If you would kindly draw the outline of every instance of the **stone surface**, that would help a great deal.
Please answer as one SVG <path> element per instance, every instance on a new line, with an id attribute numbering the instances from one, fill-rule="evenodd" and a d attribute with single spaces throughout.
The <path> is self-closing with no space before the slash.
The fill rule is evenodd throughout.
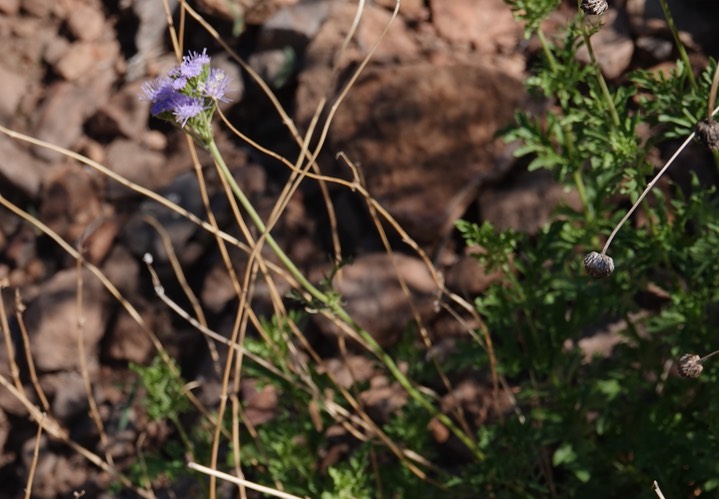
<path id="1" fill-rule="evenodd" d="M 36 367 L 41 371 L 72 370 L 79 370 L 78 338 L 77 283 L 78 276 L 75 268 L 58 271 L 51 279 L 41 285 L 38 296 L 28 304 L 25 314 L 26 325 L 29 333 L 32 352 Z M 104 300 L 106 295 L 104 288 L 98 280 L 87 271 L 83 271 L 84 286 L 82 316 L 83 324 L 82 332 L 85 351 L 90 365 L 97 356 L 97 348 L 105 330 Z"/>
<path id="2" fill-rule="evenodd" d="M 602 16 L 603 27 L 591 37 L 592 46 L 598 63 L 605 77 L 611 79 L 617 78 L 625 72 L 631 62 L 634 51 L 634 43 L 631 35 L 627 18 L 623 11 L 611 9 Z M 586 46 L 583 45 L 577 52 L 577 57 L 584 62 L 589 62 L 589 56 Z"/>
<path id="3" fill-rule="evenodd" d="M 511 50 L 517 45 L 522 37 L 521 26 L 515 21 L 508 5 L 503 0 L 431 0 L 432 21 L 440 35 L 453 43 L 469 44 L 477 51 L 487 53 Z"/>
<path id="4" fill-rule="evenodd" d="M 46 165 L 32 155 L 6 136 L 2 135 L 0 138 L 0 158 L 13 158 L 13 161 L 4 161 L 0 162 L 0 178 L 11 187 L 8 189 L 15 189 L 32 198 L 36 198 L 38 196 L 43 177 L 46 172 Z"/>
<path id="5" fill-rule="evenodd" d="M 388 346 L 396 342 L 404 333 L 413 316 L 412 307 L 397 278 L 398 274 L 405 280 L 415 306 L 420 315 L 426 317 L 433 315 L 437 288 L 429 272 L 421 260 L 395 253 L 396 274 L 391 257 L 385 254 L 371 254 L 359 257 L 351 263 L 341 268 L 333 278 L 333 288 L 341 295 L 344 306 L 348 313 L 383 346 Z M 334 324 L 318 316 L 319 323 L 326 334 L 337 335 L 342 334 Z"/>
<path id="6" fill-rule="evenodd" d="M 359 164 L 369 191 L 397 220 L 413 238 L 425 242 L 436 241 L 452 230 L 454 221 L 463 213 L 476 194 L 476 190 L 483 182 L 500 176 L 504 171 L 501 155 L 505 145 L 493 138 L 497 130 L 512 119 L 513 111 L 523 95 L 520 82 L 487 66 L 455 65 L 440 67 L 430 64 L 414 64 L 385 69 L 381 68 L 369 70 L 364 74 L 337 113 L 331 135 L 333 150 L 345 152 L 352 161 Z"/>

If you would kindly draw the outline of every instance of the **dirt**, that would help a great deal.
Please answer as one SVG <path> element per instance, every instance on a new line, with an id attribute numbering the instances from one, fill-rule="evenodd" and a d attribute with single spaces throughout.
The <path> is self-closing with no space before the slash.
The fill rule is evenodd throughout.
<path id="1" fill-rule="evenodd" d="M 131 390 L 129 362 L 146 363 L 157 353 L 148 329 L 180 363 L 184 377 L 204 384 L 202 401 L 214 407 L 219 386 L 206 340 L 159 301 L 142 258 L 149 251 L 165 288 L 175 300 L 182 296 L 170 262 L 172 256 L 152 221 L 163 228 L 212 329 L 228 335 L 234 318 L 235 291 L 212 235 L 75 157 L 6 133 L 0 133 L 0 195 L 35 218 L 103 272 L 142 319 L 140 326 L 92 271 L 78 272 L 71 252 L 6 208 L 0 209 L 0 281 L 9 325 L 0 354 L 0 374 L 10 381 L 13 355 L 21 369 L 18 378 L 29 402 L 46 411 L 73 439 L 102 455 L 97 431 L 90 417 L 83 370 L 91 374 L 94 398 L 110 439 L 106 449 L 119 466 L 129 463 L 141 434 L 146 435 L 145 447 L 165 445 L 169 428 L 150 425 L 137 403 L 135 420 L 122 431 L 117 428 Z M 543 172 L 530 173 L 512 157 L 513 148 L 495 137 L 519 107 L 545 105 L 529 99 L 523 88 L 528 63 L 537 56 L 537 41 L 527 39 L 502 0 L 405 0 L 389 31 L 333 117 L 318 163 L 323 174 L 356 181 L 352 168 L 337 156 L 341 151 L 354 162 L 369 193 L 380 202 L 444 273 L 447 288 L 471 299 L 492 282 L 457 238 L 452 224 L 462 218 L 535 233 L 548 219 L 554 205 L 578 202 Z M 189 148 L 180 131 L 149 117 L 149 103 L 138 99 L 141 84 L 175 64 L 162 1 L 0 0 L 0 126 L 95 160 L 123 178 L 166 197 L 202 219 L 206 218 Z M 415 314 L 428 323 L 438 349 L 451 347 L 463 333 L 435 308 L 436 281 L 400 234 L 389 230 L 389 240 L 399 253 L 398 261 L 387 257 L 363 197 L 343 186 L 330 188 L 342 255 L 336 255 L 329 216 L 316 181 L 306 181 L 292 198 L 272 232 L 305 274 L 317 281 L 330 274 L 335 258 L 349 263 L 334 283 L 359 324 L 366 325 L 383 347 L 397 343 Z M 270 86 L 302 134 L 310 126 L 318 103 L 325 95 L 335 102 L 390 20 L 394 1 L 368 2 L 354 39 L 339 52 L 356 10 L 357 2 L 280 0 L 202 1 L 195 8 Z M 621 0 L 612 3 L 596 54 L 609 81 L 620 81 L 629 68 L 658 66 L 672 59 L 671 38 L 655 1 Z M 186 18 L 184 45 L 187 50 L 207 49 L 214 62 L 232 76 L 231 102 L 221 108 L 233 124 L 260 144 L 293 161 L 300 148 L 259 86 L 198 23 Z M 51 435 L 42 437 L 32 496 L 38 498 L 72 497 L 73 492 L 85 491 L 87 497 L 107 497 L 110 476 Z M 366 357 L 354 351 L 340 359 L 335 349 L 321 347 L 343 335 L 331 323 L 319 320 L 310 324 L 308 335 L 325 355 L 322 367 L 346 383 L 370 381 L 360 399 L 379 420 L 406 403 L 406 394 L 376 371 Z M 37 426 L 13 391 L 0 386 L 0 498 L 22 497 L 32 458 Z M 235 177 L 265 219 L 290 175 L 288 168 L 217 126 L 218 144 Z M 669 2 L 698 70 L 718 50 L 719 39 L 705 12 L 710 2 Z M 446 413 L 459 403 L 477 425 L 492 415 L 487 378 L 461 380 L 441 401 Z M 242 238 L 208 153 L 198 151 L 211 203 L 221 229 Z M 248 379 L 239 390 L 254 425 L 272 418 L 278 394 Z M 545 23 L 550 35 L 574 14 L 575 2 L 568 2 Z M 259 280 L 255 294 L 257 315 L 272 313 L 268 291 Z M 247 264 L 247 254 L 232 250 L 229 257 L 241 276 Z M 28 357 L 34 364 L 47 406 L 31 380 Z M 407 281 L 417 309 L 408 305 L 397 274 Z M 441 425 L 429 428 L 440 443 L 447 438 Z M 77 327 L 83 331 L 84 363 L 78 352 Z M 78 282 L 83 283 L 83 300 L 78 310 Z"/>

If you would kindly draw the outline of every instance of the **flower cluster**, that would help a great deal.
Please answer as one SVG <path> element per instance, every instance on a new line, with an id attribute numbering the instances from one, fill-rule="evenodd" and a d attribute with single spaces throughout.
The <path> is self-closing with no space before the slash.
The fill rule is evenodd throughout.
<path id="1" fill-rule="evenodd" d="M 210 120 L 219 101 L 227 102 L 225 95 L 230 80 L 222 70 L 210 67 L 210 58 L 204 49 L 202 53 L 191 52 L 183 58 L 182 62 L 166 75 L 143 85 L 144 97 L 152 103 L 151 110 L 152 115 L 178 124 L 201 143 L 206 146 L 212 139 Z"/>

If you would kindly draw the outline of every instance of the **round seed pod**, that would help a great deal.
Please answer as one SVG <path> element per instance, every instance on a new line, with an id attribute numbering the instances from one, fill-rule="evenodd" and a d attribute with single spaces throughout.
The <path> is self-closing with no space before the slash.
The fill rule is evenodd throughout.
<path id="1" fill-rule="evenodd" d="M 695 130 L 699 141 L 711 150 L 719 150 L 719 123 L 712 118 L 707 118 L 700 121 L 696 126 Z"/>
<path id="2" fill-rule="evenodd" d="M 590 276 L 595 279 L 600 279 L 608 276 L 615 270 L 613 259 L 607 255 L 593 251 L 585 256 L 584 261 L 585 269 Z"/>
<path id="3" fill-rule="evenodd" d="M 699 355 L 693 354 L 685 354 L 680 357 L 678 364 L 678 371 L 681 376 L 689 378 L 698 378 L 703 370 L 703 366 Z"/>
<path id="4" fill-rule="evenodd" d="M 608 7 L 608 4 L 606 0 L 582 0 L 581 9 L 585 15 L 600 15 L 607 11 Z"/>

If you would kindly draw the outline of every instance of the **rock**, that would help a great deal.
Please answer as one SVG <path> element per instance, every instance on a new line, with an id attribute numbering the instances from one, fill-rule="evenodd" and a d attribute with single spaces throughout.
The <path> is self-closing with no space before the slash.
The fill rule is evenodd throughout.
<path id="1" fill-rule="evenodd" d="M 158 189 L 168 181 L 165 155 L 159 152 L 150 150 L 141 144 L 134 141 L 122 139 L 115 139 L 106 149 L 106 166 L 115 173 L 132 182 L 137 183 L 149 189 Z M 114 181 L 108 181 L 106 185 L 107 195 L 110 199 L 128 195 L 129 191 L 126 187 Z"/>
<path id="2" fill-rule="evenodd" d="M 332 80 L 333 65 L 337 62 L 341 70 L 358 63 L 375 43 L 390 19 L 390 13 L 383 9 L 369 5 L 364 10 L 361 23 L 352 41 L 348 46 L 340 60 L 336 61 L 342 45 L 355 16 L 356 6 L 345 3 L 333 2 L 328 17 L 306 50 L 303 62 L 303 68 L 299 76 L 299 85 L 297 91 L 295 118 L 300 125 L 306 126 L 315 112 L 317 105 L 323 97 L 336 91 L 336 82 Z M 392 26 L 372 59 L 377 62 L 405 61 L 418 60 L 419 51 L 403 21 L 399 18 Z"/>
<path id="3" fill-rule="evenodd" d="M 54 67 L 55 71 L 67 81 L 71 81 L 76 80 L 95 68 L 102 67 L 113 67 L 120 51 L 119 43 L 115 41 L 101 43 L 80 41 L 72 44 L 57 62 Z"/>
<path id="4" fill-rule="evenodd" d="M 462 296 L 476 296 L 483 292 L 492 284 L 502 278 L 502 273 L 499 271 L 487 273 L 483 266 L 473 257 L 469 253 L 460 257 L 445 273 L 445 284 L 447 288 L 453 290 Z"/>
<path id="5" fill-rule="evenodd" d="M 103 206 L 99 197 L 97 181 L 93 173 L 79 168 L 75 165 L 62 165 L 51 170 L 47 176 L 41 198 L 40 217 L 49 227 L 60 235 L 64 240 L 75 242 L 94 230 L 102 220 L 104 213 Z"/>
<path id="6" fill-rule="evenodd" d="M 141 142 L 147 132 L 146 126 L 150 108 L 150 103 L 139 98 L 141 90 L 141 82 L 136 82 L 127 85 L 111 96 L 109 100 L 101 106 L 88 122 L 89 133 L 94 137 L 115 137 L 120 136 L 131 139 L 135 142 Z"/>
<path id="7" fill-rule="evenodd" d="M 591 37 L 592 46 L 598 63 L 605 77 L 609 79 L 616 79 L 626 71 L 631 62 L 634 51 L 634 43 L 630 33 L 627 17 L 624 12 L 617 9 L 610 9 L 602 17 L 604 25 L 598 32 Z M 577 51 L 577 58 L 586 63 L 590 61 L 587 47 L 583 45 Z"/>
<path id="8" fill-rule="evenodd" d="M 57 82 L 48 87 L 47 96 L 38 113 L 38 121 L 35 128 L 35 134 L 37 138 L 61 147 L 69 148 L 79 140 L 83 133 L 83 124 L 86 118 L 95 112 L 97 108 L 109 98 L 111 86 L 116 78 L 114 70 L 110 68 L 87 75 L 83 78 L 74 82 Z M 61 154 L 36 145 L 34 149 L 35 154 L 49 161 L 55 161 L 61 158 Z"/>
<path id="9" fill-rule="evenodd" d="M 0 122 L 8 123 L 14 115 L 29 84 L 29 79 L 26 77 L 1 65 L 0 66 L 0 80 L 3 86 L 0 96 Z"/>
<path id="10" fill-rule="evenodd" d="M 455 65 L 439 66 L 422 63 L 385 69 L 379 68 L 367 70 L 337 112 L 331 132 L 333 150 L 345 152 L 352 161 L 360 165 L 369 191 L 397 220 L 414 239 L 427 243 L 441 239 L 452 230 L 454 221 L 463 214 L 483 182 L 501 176 L 509 163 L 509 158 L 502 159 L 505 149 L 504 143 L 494 138 L 496 131 L 512 120 L 513 112 L 523 95 L 522 83 L 485 65 Z"/>
<path id="11" fill-rule="evenodd" d="M 413 316 L 413 310 L 397 278 L 391 256 L 384 254 L 370 254 L 358 258 L 338 271 L 333 280 L 333 287 L 341 296 L 345 309 L 361 327 L 368 331 L 381 346 L 386 347 L 398 341 L 405 331 Z M 434 304 L 437 294 L 437 287 L 424 263 L 419 259 L 399 254 L 394 254 L 396 271 L 405 281 L 411 293 L 413 302 L 419 314 L 425 318 L 434 314 Z M 320 316 L 315 316 L 324 333 L 331 335 L 344 334 L 330 321 Z"/>
<path id="12" fill-rule="evenodd" d="M 319 373 L 330 372 L 337 383 L 345 388 L 349 388 L 356 383 L 362 383 L 370 379 L 374 374 L 375 370 L 371 360 L 362 355 L 348 355 L 342 358 L 334 358 L 326 359 L 318 370 Z"/>
<path id="13" fill-rule="evenodd" d="M 83 377 L 80 371 L 71 371 L 46 374 L 41 377 L 40 381 L 40 385 L 47 397 L 52 400 L 52 415 L 60 421 L 67 421 L 76 416 L 87 414 L 88 402 Z M 92 380 L 97 370 L 97 363 L 89 367 Z"/>
<path id="14" fill-rule="evenodd" d="M 252 426 L 257 426 L 273 419 L 276 414 L 279 400 L 279 395 L 276 387 L 270 384 L 265 384 L 261 385 L 254 379 L 244 378 L 241 382 L 241 393 L 243 404 L 244 416 Z"/>
<path id="15" fill-rule="evenodd" d="M 522 38 L 522 26 L 516 22 L 509 7 L 503 0 L 430 0 L 432 20 L 437 29 L 438 34 L 454 44 L 470 45 L 474 50 L 485 53 L 506 52 L 513 50 Z"/>
<path id="16" fill-rule="evenodd" d="M 275 13 L 284 7 L 296 4 L 300 0 L 241 0 L 231 3 L 221 0 L 199 0 L 198 5 L 199 11 L 204 11 L 242 25 L 251 24 L 255 24 L 259 25 L 263 24 Z"/>
<path id="17" fill-rule="evenodd" d="M 81 4 L 72 9 L 69 14 L 66 21 L 69 30 L 75 38 L 84 41 L 94 41 L 100 38 L 104 32 L 108 29 L 105 24 L 105 17 L 99 5 L 95 5 Z"/>
<path id="18" fill-rule="evenodd" d="M 395 412 L 406 404 L 408 399 L 408 393 L 396 382 L 390 382 L 384 375 L 376 375 L 370 382 L 370 388 L 360 393 L 358 397 L 359 402 L 361 402 L 367 413 L 374 420 L 380 422 L 387 422 Z"/>
<path id="19" fill-rule="evenodd" d="M 121 310 L 116 315 L 114 323 L 110 325 L 108 337 L 103 346 L 103 355 L 114 361 L 125 362 L 133 362 L 144 365 L 151 357 L 155 351 L 154 346 L 147 332 L 125 311 Z M 132 303 L 146 323 L 151 329 L 155 323 L 154 308 L 136 299 Z"/>
<path id="20" fill-rule="evenodd" d="M 78 345 L 77 273 L 73 268 L 57 272 L 51 279 L 40 285 L 38 296 L 28 304 L 25 314 L 25 319 L 30 338 L 31 348 L 36 367 L 39 371 L 79 370 Z M 83 326 L 82 331 L 85 351 L 90 365 L 95 361 L 99 344 L 105 329 L 104 299 L 107 294 L 100 282 L 87 270 L 83 270 L 84 289 L 82 314 Z"/>
<path id="21" fill-rule="evenodd" d="M 11 139 L 4 135 L 0 135 L 0 158 L 13 158 L 13 161 L 4 161 L 0 162 L 0 176 L 6 183 L 32 199 L 36 199 L 39 193 L 42 180 L 47 166 L 37 159 Z"/>
<path id="22" fill-rule="evenodd" d="M 417 22 L 429 20 L 430 13 L 429 9 L 424 0 L 401 0 L 399 14 L 410 22 Z M 397 0 L 375 0 L 374 3 L 389 10 L 394 10 Z"/>
<path id="23" fill-rule="evenodd" d="M 0 13 L 8 16 L 8 17 L 16 15 L 19 10 L 20 6 L 20 0 L 0 0 Z"/>
<path id="24" fill-rule="evenodd" d="M 698 48 L 696 44 L 707 44 L 716 39 L 713 21 L 717 13 L 716 4 L 707 3 L 703 8 L 690 2 L 686 2 L 679 0 L 668 0 L 667 3 L 680 35 L 682 42 L 694 48 Z M 672 36 L 667 26 L 666 20 L 659 0 L 627 0 L 626 7 L 632 32 L 636 36 L 653 36 L 663 38 L 672 41 Z"/>
<path id="25" fill-rule="evenodd" d="M 563 186 L 556 182 L 550 172 L 545 170 L 531 172 L 521 171 L 512 175 L 510 180 L 502 185 L 496 185 L 479 194 L 479 210 L 483 219 L 492 223 L 497 230 L 512 229 L 535 235 L 549 221 L 554 210 L 559 204 L 567 204 L 577 210 L 581 210 L 581 203 L 575 191 L 566 192 Z"/>
<path id="26" fill-rule="evenodd" d="M 150 2 L 143 0 L 131 0 L 131 5 L 133 13 L 138 20 L 138 25 L 135 32 L 135 45 L 137 49 L 137 55 L 135 59 L 139 62 L 143 63 L 157 54 L 165 52 L 164 39 L 167 33 L 165 6 L 163 2 Z M 139 65 L 143 67 L 127 75 L 132 79 L 140 77 L 144 72 L 144 64 Z M 178 0 L 168 0 L 167 5 L 171 11 L 175 10 L 178 4 Z"/>

